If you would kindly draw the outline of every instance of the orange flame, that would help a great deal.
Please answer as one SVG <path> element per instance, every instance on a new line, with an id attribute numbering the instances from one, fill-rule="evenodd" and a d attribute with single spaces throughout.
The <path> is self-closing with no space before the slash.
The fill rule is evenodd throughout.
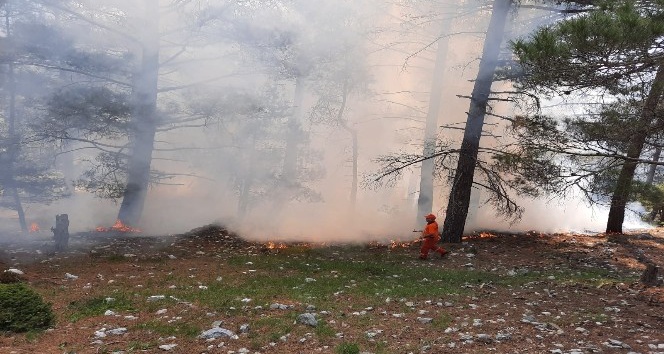
<path id="1" fill-rule="evenodd" d="M 265 244 L 265 248 L 270 249 L 284 249 L 288 247 L 286 244 L 282 243 L 277 243 L 269 241 Z"/>
<path id="2" fill-rule="evenodd" d="M 40 231 L 40 228 L 38 224 L 34 222 L 30 225 L 30 230 L 28 231 L 32 232 L 36 232 Z"/>
<path id="3" fill-rule="evenodd" d="M 133 228 L 125 224 L 120 220 L 116 220 L 116 221 L 113 226 L 109 228 L 103 227 L 97 227 L 95 230 L 98 232 L 107 232 L 111 231 L 126 232 L 141 232 L 141 230 L 137 228 Z"/>
<path id="4" fill-rule="evenodd" d="M 391 244 L 387 247 L 390 249 L 405 248 L 409 248 L 413 245 L 419 242 L 419 240 L 404 242 L 406 241 L 401 241 L 391 240 L 390 243 Z"/>

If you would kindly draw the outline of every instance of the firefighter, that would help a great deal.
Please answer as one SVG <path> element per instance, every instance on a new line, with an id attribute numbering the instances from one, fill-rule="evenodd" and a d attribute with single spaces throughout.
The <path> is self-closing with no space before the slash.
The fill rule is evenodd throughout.
<path id="1" fill-rule="evenodd" d="M 420 237 L 422 244 L 419 258 L 425 260 L 427 259 L 429 251 L 434 251 L 440 254 L 442 258 L 447 252 L 444 248 L 436 246 L 440 239 L 439 230 L 437 222 L 435 220 L 436 216 L 432 214 L 425 215 L 425 217 L 427 224 L 424 228 Z"/>

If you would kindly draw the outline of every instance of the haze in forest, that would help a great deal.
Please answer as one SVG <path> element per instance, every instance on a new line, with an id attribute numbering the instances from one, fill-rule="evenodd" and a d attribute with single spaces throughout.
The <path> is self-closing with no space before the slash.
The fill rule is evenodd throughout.
<path id="1" fill-rule="evenodd" d="M 151 186 L 138 227 L 150 235 L 178 233 L 216 222 L 250 239 L 350 242 L 412 238 L 415 227 L 419 173 L 416 165 L 393 185 L 376 186 L 364 179 L 378 168 L 374 160 L 380 155 L 399 151 L 421 153 L 431 80 L 444 80 L 439 125 L 463 126 L 468 108 L 468 96 L 475 76 L 489 15 L 476 4 L 462 6 L 424 1 L 269 1 L 264 4 L 250 1 L 161 1 L 159 20 L 160 42 L 157 110 L 159 119 L 175 121 L 157 131 L 151 167 L 170 176 Z M 71 2 L 34 1 L 32 11 L 47 11 L 33 16 L 46 18 L 72 46 L 89 54 L 112 53 L 115 59 L 130 63 L 118 71 L 137 65 L 136 44 L 121 34 L 144 40 L 144 1 L 88 0 L 71 7 Z M 526 210 L 520 222 L 505 220 L 486 204 L 480 208 L 466 230 L 601 231 L 606 219 L 605 210 L 590 207 L 574 196 L 568 200 L 520 200 Z M 38 222 L 44 230 L 53 225 L 55 214 L 69 214 L 71 232 L 87 231 L 116 222 L 120 200 L 105 200 L 79 188 L 68 197 L 48 203 L 25 203 L 27 223 Z M 97 88 L 105 84 L 68 71 L 59 71 L 57 85 L 42 85 L 38 74 L 26 74 L 20 75 L 20 86 L 30 91 L 34 100 L 47 101 L 53 94 L 82 85 L 89 79 Z M 82 149 L 90 144 L 77 143 L 62 150 L 55 160 L 70 184 L 88 169 L 99 150 Z M 282 167 L 278 152 L 289 147 L 283 139 L 298 139 L 298 167 L 305 178 L 287 189 L 273 179 Z M 436 44 L 441 39 L 439 22 L 446 17 L 453 17 L 443 78 L 432 77 Z M 351 204 L 352 168 L 352 130 L 357 131 L 359 184 L 356 205 Z M 449 191 L 437 182 L 432 212 L 438 215 L 441 225 Z M 19 230 L 14 213 L 5 210 L 0 215 L 4 230 Z M 23 42 L 42 43 L 45 33 L 15 30 Z M 527 14 L 511 17 L 510 36 L 522 35 L 530 30 L 517 26 Z M 28 98 L 22 101 L 24 125 L 33 117 L 49 114 L 47 110 L 29 112 Z M 439 137 L 459 145 L 460 130 L 439 129 Z M 296 111 L 300 132 L 296 137 L 283 133 Z M 336 118 L 341 106 L 339 87 L 350 87 L 341 119 Z M 18 1 L 9 1 L 5 16 L 24 10 Z M 511 105 L 498 103 L 493 109 L 510 115 Z M 111 31 L 87 22 L 85 18 L 113 27 Z M 250 181 L 247 200 L 242 201 L 242 188 Z M 113 138 L 101 138 L 99 143 L 114 143 Z M 492 121 L 500 131 L 502 122 Z M 298 84 L 302 97 L 298 105 Z M 119 81 L 129 77 L 116 74 Z"/>

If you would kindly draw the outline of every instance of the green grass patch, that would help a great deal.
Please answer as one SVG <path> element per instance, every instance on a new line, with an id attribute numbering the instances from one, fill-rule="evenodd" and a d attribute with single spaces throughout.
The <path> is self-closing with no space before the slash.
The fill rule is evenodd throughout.
<path id="1" fill-rule="evenodd" d="M 202 333 L 202 328 L 193 324 L 181 322 L 167 323 L 161 322 L 157 320 L 153 320 L 138 324 L 133 328 L 136 329 L 158 334 L 162 336 L 182 336 L 192 338 L 196 337 Z"/>
<path id="2" fill-rule="evenodd" d="M 441 330 L 445 330 L 447 328 L 452 324 L 453 318 L 448 314 L 441 314 L 433 319 L 432 324 L 432 326 L 436 328 Z"/>
<path id="3" fill-rule="evenodd" d="M 523 271 L 511 276 L 507 276 L 497 277 L 494 282 L 499 285 L 514 286 L 520 286 L 535 281 L 539 281 L 546 280 L 562 284 L 570 285 L 579 284 L 591 286 L 601 286 L 605 284 L 612 284 L 617 282 L 630 283 L 638 280 L 638 277 L 631 275 L 627 275 L 600 268 L 586 268 L 582 269 L 569 269 L 546 271 Z"/>
<path id="4" fill-rule="evenodd" d="M 338 354 L 358 354 L 360 353 L 360 349 L 358 343 L 345 342 L 344 343 L 340 343 L 335 349 L 335 353 Z"/>
<path id="5" fill-rule="evenodd" d="M 133 341 L 128 343 L 127 350 L 131 352 L 132 351 L 145 351 L 153 348 L 157 348 L 158 342 L 153 341 L 149 342 L 143 342 Z"/>
<path id="6" fill-rule="evenodd" d="M 252 304 L 264 304 L 272 302 L 276 299 L 283 299 L 315 305 L 327 304 L 339 294 L 355 297 L 357 306 L 370 305 L 387 297 L 398 298 L 405 297 L 410 298 L 438 296 L 467 293 L 463 285 L 470 283 L 491 282 L 494 278 L 493 274 L 472 270 L 440 270 L 432 271 L 429 265 L 424 263 L 404 264 L 404 256 L 386 254 L 383 258 L 331 259 L 316 253 L 320 250 L 310 250 L 297 256 L 279 254 L 262 257 L 239 256 L 230 258 L 229 263 L 245 271 L 245 274 L 233 276 L 224 275 L 224 282 L 208 284 L 208 291 L 190 293 L 190 300 L 195 300 L 217 309 L 243 305 L 238 301 L 244 298 L 252 299 Z"/>
<path id="7" fill-rule="evenodd" d="M 67 306 L 70 313 L 68 317 L 71 322 L 76 322 L 85 318 L 103 315 L 107 310 L 111 310 L 115 312 L 124 311 L 132 312 L 136 311 L 132 301 L 127 296 L 116 294 L 112 296 L 101 296 L 73 301 Z"/>

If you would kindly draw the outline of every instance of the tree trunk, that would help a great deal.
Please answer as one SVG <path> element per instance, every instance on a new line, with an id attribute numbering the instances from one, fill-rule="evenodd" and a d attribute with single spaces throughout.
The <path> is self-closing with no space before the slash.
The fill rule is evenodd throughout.
<path id="1" fill-rule="evenodd" d="M 438 121 L 442 97 L 444 73 L 446 66 L 446 61 L 449 39 L 446 35 L 449 33 L 453 16 L 446 16 L 442 23 L 440 35 L 438 42 L 437 51 L 432 80 L 427 117 L 426 122 L 423 149 L 423 157 L 427 159 L 422 161 L 421 168 L 418 201 L 417 218 L 415 221 L 415 226 L 421 224 L 424 216 L 432 212 L 434 192 L 433 188 L 434 182 L 434 176 L 435 158 L 430 158 L 435 152 Z"/>
<path id="2" fill-rule="evenodd" d="M 351 211 L 355 210 L 357 200 L 358 178 L 358 158 L 359 154 L 358 147 L 358 135 L 357 130 L 349 127 L 347 121 L 344 120 L 343 116 L 346 110 L 349 90 L 347 81 L 345 81 L 342 90 L 342 100 L 341 105 L 337 114 L 337 120 L 343 129 L 350 133 L 352 141 L 352 180 L 350 197 L 351 205 Z"/>
<path id="3" fill-rule="evenodd" d="M 69 225 L 68 214 L 61 214 L 56 216 L 56 223 L 55 227 L 51 229 L 54 234 L 55 244 L 55 251 L 64 251 L 68 248 L 69 233 L 68 229 Z"/>
<path id="4" fill-rule="evenodd" d="M 134 106 L 132 121 L 134 131 L 132 152 L 127 163 L 127 181 L 118 217 L 124 224 L 135 225 L 139 222 L 144 206 L 150 179 L 150 169 L 155 135 L 158 121 L 156 111 L 157 92 L 159 63 L 159 8 L 158 1 L 152 0 L 146 0 L 147 7 L 144 22 L 145 38 L 142 44 L 142 58 L 140 68 L 134 79 L 134 87 L 132 93 Z"/>
<path id="5" fill-rule="evenodd" d="M 656 164 L 650 164 L 649 169 L 645 183 L 648 185 L 652 185 L 653 183 L 656 172 L 657 166 Z M 656 163 L 657 162 L 659 162 L 662 150 L 661 147 L 656 147 L 655 151 L 653 154 L 652 161 Z"/>
<path id="6" fill-rule="evenodd" d="M 651 89 L 647 97 L 639 118 L 635 124 L 637 131 L 631 135 L 629 145 L 626 154 L 628 158 L 637 159 L 640 157 L 648 135 L 649 126 L 656 120 L 656 109 L 661 98 L 664 88 L 664 65 L 660 65 L 658 69 Z M 634 173 L 638 163 L 635 161 L 625 160 L 621 170 L 612 196 L 606 229 L 606 233 L 622 233 L 622 227 L 625 215 L 625 207 L 629 199 Z"/>
<path id="7" fill-rule="evenodd" d="M 646 266 L 640 278 L 640 282 L 645 285 L 650 286 L 657 286 L 659 285 L 658 276 L 658 268 L 655 264 L 651 263 L 647 263 Z"/>
<path id="8" fill-rule="evenodd" d="M 244 174 L 242 177 L 242 183 L 238 200 L 238 216 L 240 220 L 244 219 L 248 211 L 251 200 L 251 189 L 253 185 L 253 167 L 255 163 L 256 145 L 256 135 L 252 136 L 251 145 L 246 148 L 245 151 L 249 151 L 249 154 L 244 162 L 245 164 L 243 170 Z"/>
<path id="9" fill-rule="evenodd" d="M 298 146 L 301 139 L 301 118 L 304 101 L 304 90 L 305 92 L 304 78 L 300 75 L 298 75 L 295 82 L 295 89 L 292 114 L 288 122 L 286 140 L 286 146 L 284 158 L 284 164 L 282 177 L 285 183 L 287 180 L 289 185 L 293 183 L 297 180 L 297 174 Z"/>
<path id="10" fill-rule="evenodd" d="M 14 201 L 14 207 L 17 213 L 20 227 L 23 232 L 28 232 L 27 224 L 20 197 L 20 192 L 17 186 L 14 166 L 20 154 L 20 139 L 17 132 L 16 95 L 16 86 L 14 56 L 11 53 L 8 62 L 7 85 L 9 94 L 8 111 L 7 118 L 8 132 L 7 130 L 9 144 L 7 151 L 8 160 L 3 168 L 5 169 L 4 188 L 12 193 Z M 6 38 L 10 38 L 14 35 L 11 30 L 10 15 L 10 9 L 7 8 L 5 14 L 5 26 Z"/>
<path id="11" fill-rule="evenodd" d="M 489 96 L 502 41 L 507 17 L 512 0 L 494 0 L 493 9 L 484 45 L 478 73 L 471 96 L 470 105 L 458 162 L 448 202 L 443 230 L 443 239 L 452 242 L 460 242 L 464 229 L 466 220 L 481 136 Z"/>

